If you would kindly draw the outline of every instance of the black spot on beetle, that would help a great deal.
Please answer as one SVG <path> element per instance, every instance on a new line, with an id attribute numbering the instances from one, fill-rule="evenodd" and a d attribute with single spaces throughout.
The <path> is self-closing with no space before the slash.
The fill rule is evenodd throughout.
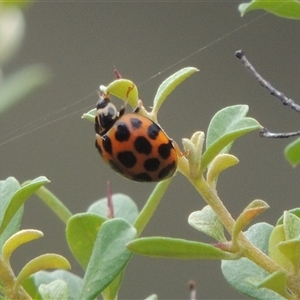
<path id="1" fill-rule="evenodd" d="M 152 146 L 148 139 L 142 136 L 138 136 L 134 142 L 134 146 L 137 152 L 143 154 L 149 155 L 150 154 L 152 150 Z"/>
<path id="2" fill-rule="evenodd" d="M 173 149 L 173 145 L 170 140 L 168 144 L 162 144 L 158 147 L 158 151 L 160 155 L 163 159 L 165 159 L 169 158 L 171 150 Z"/>
<path id="3" fill-rule="evenodd" d="M 160 163 L 159 159 L 155 158 L 151 158 L 147 159 L 144 163 L 144 166 L 145 170 L 150 172 L 153 171 L 157 171 L 160 165 Z"/>
<path id="4" fill-rule="evenodd" d="M 134 154 L 130 151 L 122 151 L 124 152 L 120 152 L 117 154 L 117 158 L 122 165 L 127 168 L 132 168 L 137 163 L 137 159 Z"/>
<path id="5" fill-rule="evenodd" d="M 162 179 L 170 177 L 175 171 L 176 167 L 176 164 L 174 160 L 172 163 L 168 165 L 164 168 L 162 169 L 158 175 L 159 178 Z"/>
<path id="6" fill-rule="evenodd" d="M 105 134 L 102 138 L 103 143 L 103 147 L 106 152 L 110 154 L 112 153 L 112 144 L 110 138 L 106 135 Z"/>
<path id="7" fill-rule="evenodd" d="M 131 178 L 135 181 L 142 182 L 149 182 L 153 181 L 151 177 L 148 173 L 141 173 L 139 174 L 138 174 L 132 177 L 134 178 Z"/>
<path id="8" fill-rule="evenodd" d="M 147 133 L 149 137 L 150 138 L 154 140 L 156 139 L 159 134 L 160 130 L 161 130 L 159 126 L 155 123 L 151 124 L 148 128 L 148 132 Z"/>
<path id="9" fill-rule="evenodd" d="M 130 120 L 131 124 L 134 129 L 139 129 L 141 127 L 142 123 L 142 121 L 140 119 L 136 118 L 130 118 Z"/>
<path id="10" fill-rule="evenodd" d="M 125 141 L 129 141 L 128 140 L 130 136 L 130 132 L 127 125 L 123 122 L 119 122 L 118 124 L 117 122 L 117 128 L 115 133 L 115 137 L 117 141 L 121 142 Z"/>

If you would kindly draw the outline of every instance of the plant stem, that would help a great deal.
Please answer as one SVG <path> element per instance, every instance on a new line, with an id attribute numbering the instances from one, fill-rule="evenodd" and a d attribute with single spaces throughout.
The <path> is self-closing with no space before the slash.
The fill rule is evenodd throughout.
<path id="1" fill-rule="evenodd" d="M 190 180 L 197 190 L 216 214 L 228 232 L 231 235 L 235 224 L 235 221 L 230 214 L 214 190 L 210 188 L 210 187 L 203 178 L 196 180 Z M 243 249 L 244 255 L 269 272 L 272 273 L 279 270 L 281 268 L 275 262 L 258 249 L 245 237 L 243 233 L 240 233 L 239 238 L 239 246 Z"/>
<path id="2" fill-rule="evenodd" d="M 66 206 L 52 193 L 47 189 L 45 187 L 41 187 L 35 192 L 38 197 L 67 225 L 68 220 L 72 215 L 72 214 Z"/>
<path id="3" fill-rule="evenodd" d="M 151 194 L 143 208 L 139 214 L 136 221 L 135 222 L 134 227 L 136 228 L 137 232 L 137 237 L 140 236 L 140 235 L 152 217 L 164 194 L 172 180 L 172 177 L 168 179 L 160 182 L 159 182 Z"/>
<path id="4" fill-rule="evenodd" d="M 211 207 L 218 217 L 228 232 L 232 235 L 233 228 L 235 224 L 235 221 L 222 202 L 216 193 L 206 182 L 202 176 L 200 179 L 193 179 L 188 176 L 187 177 L 207 203 Z M 245 236 L 241 231 L 238 238 L 238 243 L 241 249 L 244 256 L 255 263 L 266 271 L 271 274 L 279 270 L 283 271 L 278 264 L 259 249 L 252 244 Z M 286 273 L 288 285 L 292 292 L 296 295 L 298 300 L 300 297 L 300 285 L 299 278 Z"/>
<path id="5" fill-rule="evenodd" d="M 222 202 L 218 196 L 216 190 L 212 189 L 205 180 L 202 175 L 200 178 L 195 178 L 190 175 L 189 167 L 188 162 L 185 158 L 179 160 L 178 170 L 190 181 L 206 202 L 210 206 L 231 236 L 235 225 L 235 221 Z M 280 270 L 280 266 L 252 244 L 244 235 L 241 231 L 238 240 L 239 244 L 245 256 L 270 273 Z"/>
<path id="6" fill-rule="evenodd" d="M 31 298 L 22 286 L 19 287 L 17 296 L 16 294 L 13 295 L 11 294 L 14 288 L 14 286 L 16 279 L 12 270 L 3 260 L 1 256 L 0 259 L 0 279 L 1 285 L 4 289 L 1 291 L 5 293 L 7 297 L 19 300 L 31 300 Z"/>

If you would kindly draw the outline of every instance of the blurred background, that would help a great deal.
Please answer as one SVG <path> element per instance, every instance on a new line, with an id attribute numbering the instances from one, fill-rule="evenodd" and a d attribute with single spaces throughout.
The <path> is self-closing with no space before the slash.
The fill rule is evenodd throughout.
<path id="1" fill-rule="evenodd" d="M 4 78 L 22 67 L 35 63 L 42 63 L 52 71 L 52 79 L 0 116 L 0 179 L 15 176 L 20 182 L 44 175 L 52 181 L 46 186 L 61 199 L 73 213 L 84 212 L 93 201 L 106 196 L 106 181 L 110 180 L 114 194 L 120 192 L 130 196 L 142 207 L 156 184 L 136 183 L 120 177 L 103 162 L 94 146 L 95 135 L 93 124 L 81 119 L 81 115 L 94 107 L 98 98 L 97 91 L 99 84 L 107 84 L 114 80 L 113 67 L 117 67 L 123 77 L 135 82 L 145 106 L 151 106 L 153 98 L 160 83 L 179 69 L 189 66 L 198 67 L 200 71 L 189 78 L 172 93 L 159 111 L 159 122 L 168 134 L 181 145 L 181 140 L 199 130 L 206 132 L 210 119 L 219 109 L 236 104 L 246 104 L 250 106 L 249 116 L 256 118 L 264 127 L 277 132 L 299 130 L 299 116 L 281 104 L 260 86 L 234 55 L 236 50 L 243 49 L 258 71 L 276 87 L 290 98 L 299 99 L 299 85 L 300 37 L 299 22 L 280 18 L 260 11 L 250 13 L 241 18 L 237 9 L 239 2 L 175 2 L 171 1 L 157 2 L 142 1 L 130 2 L 114 2 L 90 1 L 80 2 L 41 1 L 32 4 L 24 10 L 26 29 L 23 44 L 18 53 L 3 69 Z M 233 217 L 237 216 L 252 199 L 263 199 L 272 207 L 255 221 L 265 221 L 274 224 L 284 211 L 299 206 L 299 167 L 294 169 L 283 158 L 283 148 L 292 140 L 273 140 L 260 138 L 257 131 L 238 140 L 230 151 L 240 159 L 240 164 L 222 174 L 218 183 L 218 193 Z M 127 269 L 118 299 L 142 299 L 153 293 L 158 294 L 159 299 L 187 299 L 189 295 L 187 283 L 191 278 L 197 282 L 198 299 L 243 299 L 241 295 L 230 287 L 222 276 L 219 261 L 188 261 L 153 259 L 134 255 Z M 184 177 L 178 174 L 171 184 L 155 215 L 144 232 L 142 236 L 167 236 L 209 242 L 214 242 L 189 226 L 187 220 L 190 213 L 203 207 L 205 203 Z M 46 252 L 56 252 L 70 259 L 73 272 L 81 276 L 83 272 L 68 250 L 64 234 L 65 226 L 38 198 L 32 197 L 26 204 L 22 228 L 34 228 L 44 231 L 44 238 L 19 248 L 12 259 L 17 272 L 29 259 Z"/>

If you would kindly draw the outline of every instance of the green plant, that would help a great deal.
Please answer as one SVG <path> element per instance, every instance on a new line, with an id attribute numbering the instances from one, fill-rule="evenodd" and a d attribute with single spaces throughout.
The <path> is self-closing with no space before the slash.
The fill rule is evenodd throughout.
<path id="1" fill-rule="evenodd" d="M 268 208 L 268 203 L 257 199 L 248 204 L 235 221 L 220 199 L 217 192 L 217 181 L 222 172 L 238 163 L 238 158 L 229 153 L 234 141 L 249 132 L 263 128 L 257 121 L 246 116 L 248 109 L 248 105 L 234 105 L 220 110 L 211 120 L 206 135 L 202 132 L 195 132 L 190 139 L 183 139 L 183 146 L 189 155 L 179 158 L 177 173 L 185 176 L 207 203 L 202 209 L 191 214 L 188 221 L 191 226 L 215 239 L 217 243 L 209 244 L 168 237 L 140 237 L 156 210 L 173 178 L 158 183 L 140 212 L 132 199 L 122 194 L 108 195 L 90 206 L 87 211 L 73 215 L 56 196 L 43 186 L 50 181 L 43 176 L 21 184 L 12 177 L 0 182 L 1 209 L 0 214 L 0 294 L 2 299 L 79 299 L 93 299 L 100 294 L 106 299 L 116 299 L 126 267 L 134 253 L 155 257 L 186 259 L 212 259 L 221 261 L 223 274 L 231 285 L 245 295 L 259 299 L 298 299 L 300 295 L 299 261 L 300 208 L 284 212 L 275 226 L 265 223 L 257 223 L 243 232 L 253 219 Z M 66 270 L 71 267 L 66 259 L 56 254 L 44 254 L 28 262 L 19 274 L 15 275 L 10 265 L 11 254 L 20 246 L 43 236 L 42 232 L 35 230 L 20 230 L 21 222 L 25 203 L 34 192 L 66 225 L 66 237 L 71 251 L 85 271 L 85 277 L 81 278 Z M 160 86 L 154 99 L 152 112 L 147 112 L 143 107 L 141 113 L 155 121 L 160 107 L 172 91 L 182 82 L 198 70 L 194 68 L 184 68 L 168 78 Z M 133 82 L 125 79 L 120 79 L 100 88 L 123 100 L 129 86 L 135 86 L 130 94 L 129 103 L 134 108 L 138 101 L 138 91 Z M 95 109 L 82 116 L 94 123 Z M 43 271 L 50 268 L 59 268 L 53 272 Z M 156 295 L 151 295 L 146 299 L 156 299 Z"/>
<path id="2" fill-rule="evenodd" d="M 248 110 L 247 105 L 235 105 L 223 109 L 212 118 L 205 139 L 203 131 L 194 133 L 190 139 L 183 139 L 183 145 L 188 155 L 179 158 L 177 173 L 183 174 L 195 188 L 208 205 L 201 210 L 191 214 L 188 221 L 190 225 L 217 240 L 214 245 L 167 237 L 140 237 L 145 227 L 155 212 L 158 205 L 173 178 L 158 183 L 140 213 L 130 197 L 121 194 L 111 195 L 91 205 L 86 212 L 72 215 L 57 197 L 43 186 L 49 181 L 43 176 L 20 186 L 15 179 L 10 178 L 2 182 L 1 197 L 5 199 L 1 217 L 2 265 L 8 277 L 2 278 L 5 272 L 0 272 L 2 293 L 8 297 L 13 294 L 16 298 L 22 299 L 30 296 L 35 299 L 75 299 L 80 294 L 80 299 L 93 299 L 100 294 L 106 299 L 115 299 L 121 284 L 124 270 L 134 253 L 156 257 L 184 259 L 213 259 L 222 261 L 222 270 L 225 277 L 240 292 L 255 298 L 290 299 L 300 297 L 298 264 L 300 258 L 293 250 L 298 244 L 298 210 L 285 213 L 276 226 L 263 223 L 255 224 L 244 233 L 242 232 L 256 216 L 268 208 L 268 204 L 261 200 L 253 200 L 234 221 L 217 194 L 217 179 L 222 172 L 238 163 L 238 159 L 229 152 L 235 140 L 249 132 L 260 129 L 260 124 L 252 118 L 246 117 Z M 32 193 L 36 193 L 39 197 L 66 225 L 66 237 L 71 251 L 85 271 L 85 275 L 82 279 L 67 271 L 46 272 L 41 270 L 48 268 L 68 268 L 70 264 L 63 258 L 53 254 L 47 254 L 28 263 L 16 277 L 10 268 L 9 259 L 11 253 L 24 242 L 28 242 L 41 236 L 40 232 L 31 230 L 19 231 L 24 203 Z M 166 79 L 158 89 L 151 112 L 142 109 L 143 113 L 157 120 L 157 113 L 159 108 L 173 90 L 188 77 L 196 72 L 196 68 L 184 68 Z M 124 79 L 117 79 L 106 87 L 102 86 L 101 89 L 123 99 L 129 86 L 134 85 L 131 81 Z M 128 102 L 134 107 L 139 99 L 136 87 Z M 94 120 L 94 110 L 82 116 L 89 120 Z M 225 236 L 224 229 L 231 235 L 228 241 Z M 241 272 L 237 278 L 237 269 Z M 7 194 L 8 186 L 11 192 Z M 19 236 L 23 237 L 19 243 Z"/>
<path id="3" fill-rule="evenodd" d="M 261 9 L 271 13 L 278 16 L 286 18 L 299 20 L 300 18 L 300 6 L 299 1 L 295 0 L 287 0 L 279 1 L 273 0 L 269 1 L 259 0 L 253 0 L 248 3 L 243 3 L 239 5 L 239 10 L 242 16 L 246 13 L 255 10 L 259 10 Z"/>

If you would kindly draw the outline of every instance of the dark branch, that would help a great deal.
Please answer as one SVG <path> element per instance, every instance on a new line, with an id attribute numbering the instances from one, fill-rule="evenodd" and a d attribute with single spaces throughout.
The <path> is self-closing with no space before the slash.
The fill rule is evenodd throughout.
<path id="1" fill-rule="evenodd" d="M 286 138 L 294 136 L 298 136 L 300 135 L 300 131 L 291 132 L 285 133 L 273 133 L 269 131 L 265 128 L 264 128 L 259 131 L 261 137 L 274 138 Z"/>
<path id="2" fill-rule="evenodd" d="M 253 66 L 246 57 L 244 51 L 240 50 L 235 53 L 235 54 L 237 58 L 239 58 L 246 68 L 248 68 L 253 75 L 258 81 L 260 85 L 267 89 L 271 94 L 272 95 L 279 99 L 283 104 L 288 106 L 294 110 L 298 112 L 300 112 L 300 105 L 299 105 L 293 100 L 289 98 L 283 93 L 277 90 L 257 72 Z"/>
<path id="3" fill-rule="evenodd" d="M 298 112 L 300 112 L 300 105 L 297 104 L 293 99 L 289 98 L 283 93 L 277 90 L 257 72 L 253 66 L 246 57 L 244 51 L 242 50 L 238 50 L 235 54 L 235 55 L 251 73 L 258 81 L 262 87 L 266 88 L 270 93 L 270 94 L 274 96 L 281 101 L 282 104 L 285 105 Z M 300 135 L 300 131 L 285 133 L 273 133 L 269 132 L 266 128 L 263 128 L 260 132 L 260 136 L 264 137 L 275 138 L 285 138 L 293 136 L 297 136 Z"/>

